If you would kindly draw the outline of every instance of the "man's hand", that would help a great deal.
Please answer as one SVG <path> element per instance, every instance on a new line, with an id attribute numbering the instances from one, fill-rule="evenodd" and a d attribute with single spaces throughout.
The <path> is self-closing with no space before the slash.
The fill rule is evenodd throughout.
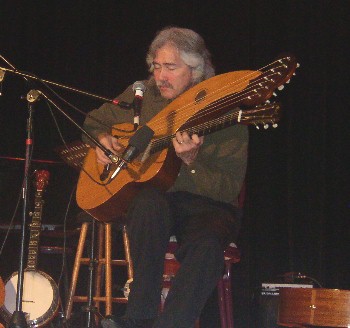
<path id="1" fill-rule="evenodd" d="M 175 139 L 174 137 L 173 139 L 173 143 L 177 156 L 182 159 L 183 162 L 187 165 L 188 165 L 192 164 L 195 160 L 197 156 L 199 149 L 199 147 L 203 144 L 204 138 L 205 137 L 199 137 L 195 134 L 191 137 L 185 132 L 181 133 L 177 131 Z"/>
<path id="2" fill-rule="evenodd" d="M 106 133 L 105 133 L 98 135 L 98 139 L 100 143 L 108 149 L 112 151 L 114 154 L 119 153 L 123 150 L 123 146 L 119 143 L 118 144 L 118 139 Z M 110 159 L 108 158 L 100 148 L 96 147 L 96 150 L 97 162 L 104 165 L 111 163 Z"/>

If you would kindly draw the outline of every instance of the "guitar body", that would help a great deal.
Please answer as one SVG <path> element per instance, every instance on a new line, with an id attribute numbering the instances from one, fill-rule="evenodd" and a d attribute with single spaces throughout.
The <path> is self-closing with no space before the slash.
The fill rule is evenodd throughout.
<path id="1" fill-rule="evenodd" d="M 173 150 L 165 149 L 152 155 L 143 162 L 137 159 L 130 163 L 126 169 L 121 171 L 118 175 L 109 185 L 101 186 L 94 181 L 100 182 L 100 176 L 103 171 L 103 165 L 97 164 L 94 149 L 90 149 L 85 160 L 84 168 L 81 172 L 77 187 L 77 202 L 79 206 L 97 219 L 105 222 L 117 220 L 121 222 L 125 221 L 125 215 L 128 206 L 138 190 L 144 185 L 157 186 L 166 191 L 172 185 L 176 178 L 181 164 Z M 214 110 L 208 110 L 205 115 L 195 116 L 209 106 L 216 107 L 218 102 L 233 93 L 245 90 L 250 80 L 259 76 L 262 72 L 256 71 L 237 71 L 215 76 L 198 84 L 183 94 L 168 105 L 147 124 L 154 132 L 153 141 L 173 134 L 182 127 L 188 128 L 222 115 L 232 108 L 232 103 L 221 104 L 220 111 Z M 134 133 L 125 132 L 121 135 L 116 135 L 124 146 L 128 145 L 128 140 Z M 132 124 L 122 124 L 114 126 L 121 130 L 132 131 Z M 240 83 L 231 83 L 238 80 Z M 226 87 L 231 84 L 230 88 Z"/>
<path id="2" fill-rule="evenodd" d="M 45 273 L 40 271 L 25 270 L 24 273 L 23 287 L 22 310 L 26 316 L 27 324 L 31 327 L 40 327 L 50 322 L 57 312 L 59 305 L 59 294 L 57 285 L 51 277 Z M 5 291 L 6 297 L 3 305 L 0 310 L 1 314 L 7 323 L 10 322 L 13 313 L 16 309 L 16 299 L 17 289 L 18 273 L 14 272 L 5 283 Z"/>
<path id="3" fill-rule="evenodd" d="M 220 121 L 220 117 L 237 107 L 257 106 L 271 97 L 275 89 L 290 79 L 296 68 L 297 64 L 292 56 L 285 56 L 257 71 L 248 70 L 231 72 L 215 76 L 194 86 L 179 96 L 149 121 L 146 126 L 154 132 L 153 137 L 144 153 L 127 165 L 126 169 L 122 169 L 112 181 L 108 184 L 100 179 L 104 167 L 96 162 L 95 149 L 90 149 L 84 163 L 77 186 L 76 200 L 79 206 L 100 221 L 124 221 L 126 211 L 136 192 L 142 187 L 147 184 L 167 190 L 176 179 L 181 163 L 171 146 L 171 139 L 177 131 L 185 131 L 191 134 L 204 135 L 218 130 L 218 127 L 213 127 L 210 122 L 218 121 L 217 125 L 229 126 Z M 253 114 L 253 120 L 238 110 L 234 116 L 230 118 L 231 124 L 256 124 L 256 121 L 270 123 L 274 121 L 270 116 L 254 118 L 258 111 L 253 110 L 249 111 Z M 125 132 L 117 136 L 121 144 L 126 147 L 130 138 L 134 133 L 131 124 L 122 124 L 115 127 Z M 164 140 L 168 141 L 167 149 L 158 147 Z M 115 170 L 112 164 L 111 173 Z M 155 147 L 160 151 L 152 151 Z M 198 127 L 204 128 L 203 132 Z"/>
<path id="4" fill-rule="evenodd" d="M 165 149 L 152 155 L 142 162 L 140 157 L 137 158 L 118 174 L 117 178 L 105 185 L 100 185 L 94 181 L 101 183 L 100 176 L 103 171 L 104 166 L 96 162 L 96 154 L 94 149 L 90 149 L 88 152 L 84 162 L 84 170 L 81 171 L 77 187 L 77 199 L 78 205 L 98 220 L 106 222 L 116 220 L 124 222 L 127 208 L 135 194 L 144 186 L 156 186 L 166 191 L 174 182 L 181 164 L 173 151 L 169 149 Z M 118 141 L 125 146 L 128 144 L 129 137 L 124 132 Z M 115 126 L 120 129 L 131 130 L 133 125 L 131 124 L 121 124 Z"/>

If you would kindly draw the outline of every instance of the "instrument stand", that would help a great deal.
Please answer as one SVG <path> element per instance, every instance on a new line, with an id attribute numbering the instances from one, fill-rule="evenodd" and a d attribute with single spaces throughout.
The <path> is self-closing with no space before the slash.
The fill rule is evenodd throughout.
<path id="1" fill-rule="evenodd" d="M 24 314 L 22 310 L 23 285 L 24 275 L 24 249 L 26 230 L 26 225 L 28 209 L 28 195 L 29 175 L 31 164 L 31 160 L 33 148 L 33 141 L 32 137 L 33 127 L 33 122 L 34 104 L 39 98 L 40 93 L 36 90 L 31 90 L 27 95 L 28 107 L 29 115 L 28 113 L 27 126 L 26 149 L 24 173 L 23 188 L 22 196 L 23 198 L 22 222 L 21 241 L 19 264 L 18 275 L 17 290 L 16 299 L 16 309 L 13 313 L 11 319 L 9 323 L 9 328 L 27 328 L 27 322 Z"/>

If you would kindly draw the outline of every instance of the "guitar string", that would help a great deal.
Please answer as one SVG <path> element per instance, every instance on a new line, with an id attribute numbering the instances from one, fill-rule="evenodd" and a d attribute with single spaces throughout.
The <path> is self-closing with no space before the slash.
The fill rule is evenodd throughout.
<path id="1" fill-rule="evenodd" d="M 206 97 L 208 101 L 219 91 L 227 89 L 234 83 L 237 87 L 241 83 L 245 84 L 248 77 L 256 74 L 256 71 L 251 71 L 251 73 L 246 75 L 239 79 L 231 82 L 224 86 L 219 89 L 215 90 L 211 93 L 209 93 Z M 193 105 L 196 102 L 192 102 L 184 105 L 176 111 L 177 117 L 181 119 L 186 118 L 188 119 L 187 123 L 190 123 L 192 120 L 188 113 L 185 113 L 186 108 Z M 196 119 L 207 115 L 208 111 L 211 111 L 211 113 L 215 110 L 221 110 L 220 106 L 212 106 L 205 110 L 200 111 L 197 116 Z M 259 69 L 259 71 L 262 71 L 273 65 L 278 62 L 281 63 L 286 60 L 286 59 L 290 61 L 290 57 L 284 57 L 273 62 Z M 225 102 L 220 105 L 225 105 L 231 100 L 238 99 L 234 93 L 230 95 L 226 96 L 222 99 L 225 99 Z M 160 122 L 164 124 L 164 120 L 156 119 L 151 122 L 156 124 Z M 254 88 L 250 85 L 248 85 L 248 88 L 244 89 L 248 94 L 247 90 Z M 255 81 L 255 84 L 258 84 L 262 82 Z M 265 77 L 260 81 L 266 81 Z M 261 74 L 259 77 L 261 80 Z M 154 125 L 157 127 L 160 125 Z"/>
<path id="2" fill-rule="evenodd" d="M 230 95 L 225 97 L 225 102 L 220 105 L 224 105 L 228 103 L 232 98 L 232 94 Z M 209 108 L 211 109 L 204 110 L 200 113 L 202 117 L 203 116 L 206 115 L 206 112 L 213 109 L 215 110 L 215 106 L 213 107 Z M 178 110 L 177 109 L 177 113 L 180 113 L 180 116 L 183 110 L 191 104 L 187 104 Z M 209 98 L 215 94 L 219 90 L 215 90 L 215 91 L 210 94 L 209 94 L 207 98 Z M 158 140 L 162 143 L 162 139 L 167 138 L 169 137 L 167 136 L 163 137 L 161 137 L 156 140 Z M 231 82 L 230 84 L 236 83 L 237 85 L 237 81 L 233 81 L 235 82 Z M 247 89 L 251 89 L 253 87 L 251 86 Z M 209 124 L 214 121 L 211 120 L 208 124 Z M 227 88 L 227 86 L 225 86 L 220 89 L 224 88 Z M 153 141 L 153 143 L 156 143 L 158 141 Z M 246 90 L 246 94 L 247 93 L 249 92 Z M 221 107 L 216 106 L 219 108 Z M 186 112 L 185 115 L 186 113 L 188 117 L 188 115 Z M 70 150 L 68 149 L 67 149 L 68 151 Z M 158 121 L 153 121 L 156 122 Z M 271 63 L 270 65 L 272 65 Z M 252 72 L 251 74 L 253 74 Z M 189 120 L 188 122 L 190 122 Z"/>
<path id="3" fill-rule="evenodd" d="M 215 105 L 201 111 L 199 113 L 196 118 L 201 117 L 207 114 L 208 110 L 212 112 L 217 109 L 221 109 L 220 106 L 225 105 L 226 105 L 231 101 L 237 100 L 241 99 L 242 101 L 247 95 L 247 99 L 251 99 L 248 97 L 254 96 L 254 93 L 252 96 L 251 91 L 255 91 L 255 95 L 258 94 L 258 90 L 263 89 L 262 87 L 262 83 L 267 81 L 269 77 L 276 75 L 273 73 L 267 76 L 266 75 L 260 78 L 246 88 L 234 94 L 228 95 L 221 99 L 225 102 L 221 102 L 219 105 Z M 191 122 L 193 119 L 189 117 L 188 113 L 185 113 L 183 111 L 187 105 L 182 108 L 181 108 L 175 112 L 177 113 L 180 118 L 186 117 L 190 118 L 188 122 Z M 210 98 L 211 94 L 207 97 Z M 182 115 L 183 112 L 184 114 Z"/>
<path id="4" fill-rule="evenodd" d="M 217 105 L 212 106 L 207 109 L 208 110 L 203 110 L 196 118 L 204 117 L 210 111 L 211 114 L 218 110 L 222 109 L 222 108 L 234 103 L 233 101 L 242 100 L 247 99 L 251 100 L 252 95 L 251 94 L 252 89 L 257 94 L 259 89 L 263 89 L 262 87 L 258 88 L 257 89 L 255 85 L 252 85 L 248 88 L 244 89 L 245 92 L 239 92 L 239 94 L 231 95 L 228 96 L 223 98 L 224 101 Z M 188 113 L 183 113 L 181 112 L 178 116 L 182 118 L 187 116 L 188 118 Z M 257 80 L 255 84 L 260 84 L 261 82 L 260 81 L 266 81 L 266 76 L 261 80 Z M 194 120 L 189 118 L 188 122 L 192 122 Z M 154 143 L 158 142 L 154 139 Z M 162 138 L 163 137 L 158 138 L 161 140 Z"/>
<path id="5" fill-rule="evenodd" d="M 243 111 L 244 114 L 240 114 L 241 110 L 236 110 L 236 111 L 211 120 L 208 122 L 203 123 L 196 126 L 190 127 L 187 129 L 181 130 L 181 132 L 187 132 L 193 134 L 207 130 L 214 129 L 220 125 L 227 123 L 233 124 L 232 123 L 235 119 L 238 123 L 238 116 L 243 115 L 242 120 L 252 111 Z M 176 134 L 172 134 L 155 140 L 151 142 L 151 147 L 150 152 L 156 151 L 160 150 L 159 147 L 168 144 L 175 135 Z M 255 121 L 262 123 L 273 123 L 276 121 L 273 117 L 273 115 L 269 116 L 265 115 L 262 120 L 261 115 Z M 272 109 L 273 110 L 276 105 L 272 104 L 264 107 L 257 107 L 253 110 L 258 110 L 263 108 L 265 112 Z M 251 121 L 254 117 L 250 114 L 249 118 Z"/>
<path id="6" fill-rule="evenodd" d="M 276 60 L 258 70 L 263 72 L 259 75 L 254 83 L 249 85 L 244 89 L 235 94 L 232 94 L 224 97 L 224 102 L 218 105 L 211 106 L 211 108 L 200 111 L 196 118 L 197 119 L 201 117 L 205 116 L 208 111 L 218 110 L 222 108 L 223 105 L 232 103 L 233 100 L 248 98 L 250 93 L 252 89 L 256 89 L 255 85 L 259 85 L 263 82 L 267 81 L 267 75 L 263 76 L 267 71 L 268 72 L 267 68 L 278 63 L 282 63 L 286 58 L 291 61 L 290 57 L 287 57 Z M 256 71 L 251 71 L 251 73 L 245 75 L 239 79 L 227 84 L 219 89 L 217 89 L 207 95 L 206 98 L 210 101 L 219 91 L 226 90 L 233 85 L 238 86 L 243 83 L 245 84 L 248 77 L 256 74 Z M 150 142 L 151 148 L 155 147 L 160 144 L 164 144 L 164 142 L 168 140 L 173 136 L 166 136 L 157 139 Z M 190 118 L 189 113 L 185 113 L 186 108 L 193 105 L 193 102 L 183 106 L 175 112 L 183 117 Z M 89 177 L 92 180 L 96 183 L 101 186 L 106 186 L 110 183 L 100 183 L 84 170 L 84 171 Z M 157 123 L 162 121 L 159 118 L 158 120 L 152 121 L 152 123 Z M 269 75 L 268 76 L 276 75 L 276 73 L 270 69 L 274 73 Z M 282 67 L 282 65 L 273 68 L 276 69 Z M 233 118 L 237 117 L 238 113 L 233 115 Z M 283 67 L 285 68 L 288 66 L 284 63 Z M 261 87 L 257 89 L 263 89 Z M 187 122 L 191 122 L 191 119 Z"/>
<path id="7" fill-rule="evenodd" d="M 236 94 L 232 94 L 227 96 L 223 98 L 224 100 L 221 104 L 212 106 L 208 109 L 202 111 L 198 117 L 203 117 L 210 109 L 211 113 L 216 110 L 220 110 L 223 106 L 229 104 L 238 99 L 242 100 L 251 96 L 251 90 L 255 90 L 264 89 L 261 87 L 256 89 L 256 85 L 260 85 L 264 81 L 266 82 L 268 78 L 266 75 L 261 78 L 261 74 L 256 81 L 252 84 L 248 85 L 248 87 L 242 90 Z M 150 142 L 150 150 L 158 147 L 168 143 L 174 135 L 166 135 L 168 136 L 161 137 Z M 219 90 L 223 89 L 227 89 L 230 85 L 234 84 L 239 85 L 240 82 L 246 84 L 245 80 L 244 82 L 239 81 L 244 79 L 242 77 L 240 80 L 234 81 L 223 87 L 215 91 L 208 95 L 209 101 Z M 176 112 L 181 118 L 185 117 L 189 118 L 189 114 L 184 110 L 190 105 L 186 104 Z M 102 186 L 108 185 L 110 183 L 101 183 L 97 181 L 89 174 L 87 175 L 92 179 L 98 184 Z M 252 73 L 245 75 L 244 78 L 245 79 L 249 76 L 256 74 L 256 72 L 252 72 Z M 232 119 L 233 119 L 238 117 L 239 113 L 235 113 L 232 115 Z M 276 75 L 273 71 L 273 74 L 269 74 L 268 76 Z M 274 64 L 274 63 L 265 66 L 265 68 Z M 216 122 L 220 122 L 220 118 L 218 118 Z M 209 125 L 203 124 L 204 128 Z"/>
<path id="8" fill-rule="evenodd" d="M 252 96 L 251 93 L 252 89 L 257 95 L 259 89 L 262 89 L 266 91 L 266 89 L 260 86 L 262 82 L 262 81 L 266 81 L 266 77 L 265 75 L 262 79 L 258 80 L 245 89 L 244 88 L 244 92 L 241 91 L 241 92 L 231 95 L 222 98 L 224 101 L 217 105 L 212 106 L 206 110 L 202 110 L 198 116 L 196 118 L 204 117 L 210 111 L 211 114 L 218 110 L 223 109 L 221 108 L 226 107 L 231 104 L 232 104 L 238 100 L 244 100 L 245 98 L 250 100 Z M 169 136 L 163 136 L 151 142 L 156 145 L 159 142 L 163 143 L 163 140 L 169 138 Z M 179 116 L 181 116 L 181 118 L 188 116 L 188 113 L 184 113 L 180 112 Z M 259 85 L 260 88 L 256 88 L 255 84 Z M 187 121 L 190 122 L 194 120 L 190 119 Z"/>
<path id="9" fill-rule="evenodd" d="M 206 99 L 210 100 L 212 98 L 219 92 L 225 91 L 233 86 L 239 86 L 247 83 L 248 78 L 255 75 L 258 71 L 251 71 L 251 73 L 245 75 L 239 79 L 225 85 L 220 88 L 215 90 L 207 95 L 206 94 Z M 265 81 L 267 76 L 260 76 L 269 71 L 273 72 L 270 76 L 277 74 L 272 70 L 277 69 L 282 67 L 286 68 L 287 64 L 276 66 L 270 69 L 266 69 L 278 63 L 282 63 L 286 58 L 290 61 L 290 57 L 286 57 L 275 61 L 259 69 L 259 71 L 262 71 L 262 74 L 257 77 L 259 80 L 254 82 L 256 85 Z M 196 102 L 194 101 L 184 105 L 175 111 L 176 113 L 181 115 L 189 106 L 193 106 Z M 151 122 L 153 123 L 157 123 L 163 119 L 159 118 Z M 207 111 L 205 110 L 198 113 L 201 115 Z M 225 97 L 235 96 L 237 94 L 232 94 Z M 191 114 L 186 113 L 188 117 Z M 248 87 L 253 88 L 249 84 Z M 246 90 L 244 89 L 238 92 Z M 186 118 L 186 115 L 182 116 Z M 231 97 L 231 99 L 235 99 L 233 98 Z M 208 109 L 211 110 L 213 109 Z"/>

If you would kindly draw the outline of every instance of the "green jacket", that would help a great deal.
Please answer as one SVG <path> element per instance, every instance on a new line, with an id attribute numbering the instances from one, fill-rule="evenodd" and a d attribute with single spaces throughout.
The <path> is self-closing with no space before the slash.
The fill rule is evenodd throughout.
<path id="1" fill-rule="evenodd" d="M 173 186 L 169 191 L 186 191 L 205 196 L 220 201 L 237 205 L 237 198 L 241 189 L 245 176 L 247 161 L 248 137 L 248 128 L 243 125 L 235 125 L 205 136 L 203 145 L 201 146 L 195 162 L 189 166 L 182 164 L 179 174 Z M 101 107 L 90 112 L 84 123 L 84 127 L 89 133 L 95 137 L 104 132 L 112 133 L 111 126 L 120 123 L 133 123 L 133 111 L 122 109 L 118 106 L 108 103 L 104 103 Z M 170 103 L 170 101 L 161 97 L 153 79 L 144 82 L 146 89 L 144 93 L 142 110 L 139 124 L 144 125 L 154 116 Z M 134 97 L 134 93 L 130 85 L 117 99 L 121 101 L 132 102 Z M 83 140 L 88 143 L 90 142 L 84 135 Z M 90 117 L 97 118 L 97 122 Z"/>

